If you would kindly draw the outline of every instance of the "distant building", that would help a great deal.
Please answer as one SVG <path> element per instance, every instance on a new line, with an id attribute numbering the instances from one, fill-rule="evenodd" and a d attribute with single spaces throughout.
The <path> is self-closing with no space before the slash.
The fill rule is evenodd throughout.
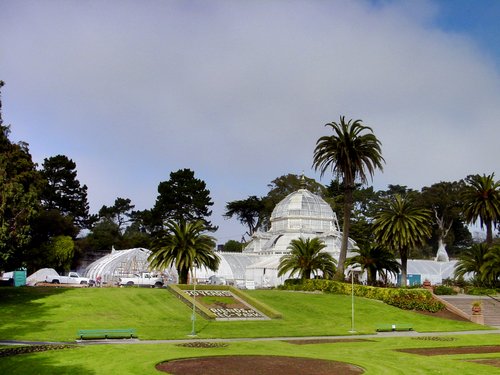
<path id="1" fill-rule="evenodd" d="M 256 231 L 242 253 L 226 252 L 217 252 L 221 259 L 218 271 L 214 272 L 204 268 L 196 269 L 195 276 L 199 282 L 214 283 L 223 282 L 244 288 L 260 288 L 273 287 L 283 284 L 289 275 L 278 277 L 278 266 L 281 257 L 289 252 L 288 247 L 293 239 L 318 237 L 327 245 L 323 251 L 330 253 L 335 259 L 339 258 L 342 236 L 336 216 L 329 204 L 320 197 L 303 188 L 290 194 L 277 204 L 272 213 L 270 229 L 266 232 Z M 127 250 L 114 250 L 87 267 L 85 277 L 94 278 L 99 274 L 104 282 L 116 282 L 120 276 L 127 276 L 148 269 L 149 263 L 147 259 L 150 253 L 148 249 L 129 249 Z M 408 284 L 420 284 L 427 279 L 434 284 L 440 284 L 443 279 L 452 277 L 456 261 L 449 261 L 444 246 L 439 250 L 435 260 L 408 260 Z M 163 272 L 167 282 L 177 282 L 177 274 L 174 268 Z M 347 258 L 353 256 L 352 250 L 356 248 L 355 242 L 349 238 Z M 397 278 L 390 278 L 390 282 L 397 283 Z"/>

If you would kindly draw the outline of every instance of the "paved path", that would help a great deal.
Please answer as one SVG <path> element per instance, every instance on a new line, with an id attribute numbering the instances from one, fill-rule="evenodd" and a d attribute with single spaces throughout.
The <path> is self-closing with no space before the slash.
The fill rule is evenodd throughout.
<path id="1" fill-rule="evenodd" d="M 414 331 L 392 332 L 382 332 L 375 334 L 359 335 L 337 336 L 317 336 L 295 337 L 275 337 L 253 338 L 233 338 L 205 339 L 190 337 L 185 339 L 159 340 L 120 339 L 88 340 L 78 340 L 70 342 L 27 341 L 5 340 L 0 340 L 0 345 L 59 345 L 64 344 L 93 345 L 110 345 L 123 344 L 127 345 L 134 344 L 179 344 L 193 342 L 241 342 L 264 341 L 281 341 L 304 340 L 338 340 L 361 339 L 393 337 L 445 336 L 460 335 L 500 334 L 500 329 L 496 330 L 483 330 L 465 331 L 443 332 L 418 332 Z"/>

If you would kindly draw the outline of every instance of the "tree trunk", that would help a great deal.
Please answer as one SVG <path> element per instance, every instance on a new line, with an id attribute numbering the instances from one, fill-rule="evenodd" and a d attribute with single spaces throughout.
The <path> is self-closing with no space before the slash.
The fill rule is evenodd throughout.
<path id="1" fill-rule="evenodd" d="M 189 270 L 187 269 L 177 269 L 177 274 L 178 272 L 179 281 L 178 279 L 179 284 L 187 284 L 188 282 L 188 274 Z"/>
<path id="2" fill-rule="evenodd" d="M 407 263 L 408 253 L 407 249 L 400 249 L 401 267 L 401 277 L 400 286 L 402 287 L 406 287 L 407 285 Z"/>
<path id="3" fill-rule="evenodd" d="M 353 195 L 353 188 L 352 184 L 345 187 L 345 197 L 344 208 L 342 236 L 342 240 L 340 252 L 337 269 L 334 279 L 338 281 L 343 281 L 345 276 L 344 275 L 344 268 L 346 257 L 348 245 L 348 239 L 350 227 L 350 220 L 352 207 Z"/>
<path id="4" fill-rule="evenodd" d="M 491 220 L 488 220 L 485 222 L 486 226 L 486 243 L 489 249 L 493 244 L 492 224 L 492 222 Z"/>

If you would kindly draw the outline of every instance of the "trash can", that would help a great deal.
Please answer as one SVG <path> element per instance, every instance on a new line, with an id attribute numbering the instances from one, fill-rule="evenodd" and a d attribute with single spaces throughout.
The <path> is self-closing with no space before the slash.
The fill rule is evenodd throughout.
<path id="1" fill-rule="evenodd" d="M 26 268 L 21 268 L 16 270 L 15 270 L 13 274 L 14 284 L 15 287 L 23 286 L 26 285 L 26 277 L 27 279 L 26 272 Z"/>

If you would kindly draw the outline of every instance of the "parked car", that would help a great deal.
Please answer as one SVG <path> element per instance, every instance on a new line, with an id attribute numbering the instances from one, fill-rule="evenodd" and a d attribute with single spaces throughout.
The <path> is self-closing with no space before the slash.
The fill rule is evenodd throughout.
<path id="1" fill-rule="evenodd" d="M 77 272 L 69 272 L 68 275 L 59 275 L 54 269 L 50 268 L 45 268 L 38 271 L 31 275 L 27 279 L 27 285 L 34 285 L 45 282 L 45 283 L 62 284 L 71 284 L 88 285 L 93 282 L 88 278 L 80 276 Z"/>
<path id="2" fill-rule="evenodd" d="M 121 286 L 134 286 L 134 285 L 138 286 L 159 287 L 163 287 L 164 281 L 162 277 L 152 274 L 148 272 L 142 272 L 134 275 L 133 277 L 124 277 L 120 278 L 118 284 Z"/>

